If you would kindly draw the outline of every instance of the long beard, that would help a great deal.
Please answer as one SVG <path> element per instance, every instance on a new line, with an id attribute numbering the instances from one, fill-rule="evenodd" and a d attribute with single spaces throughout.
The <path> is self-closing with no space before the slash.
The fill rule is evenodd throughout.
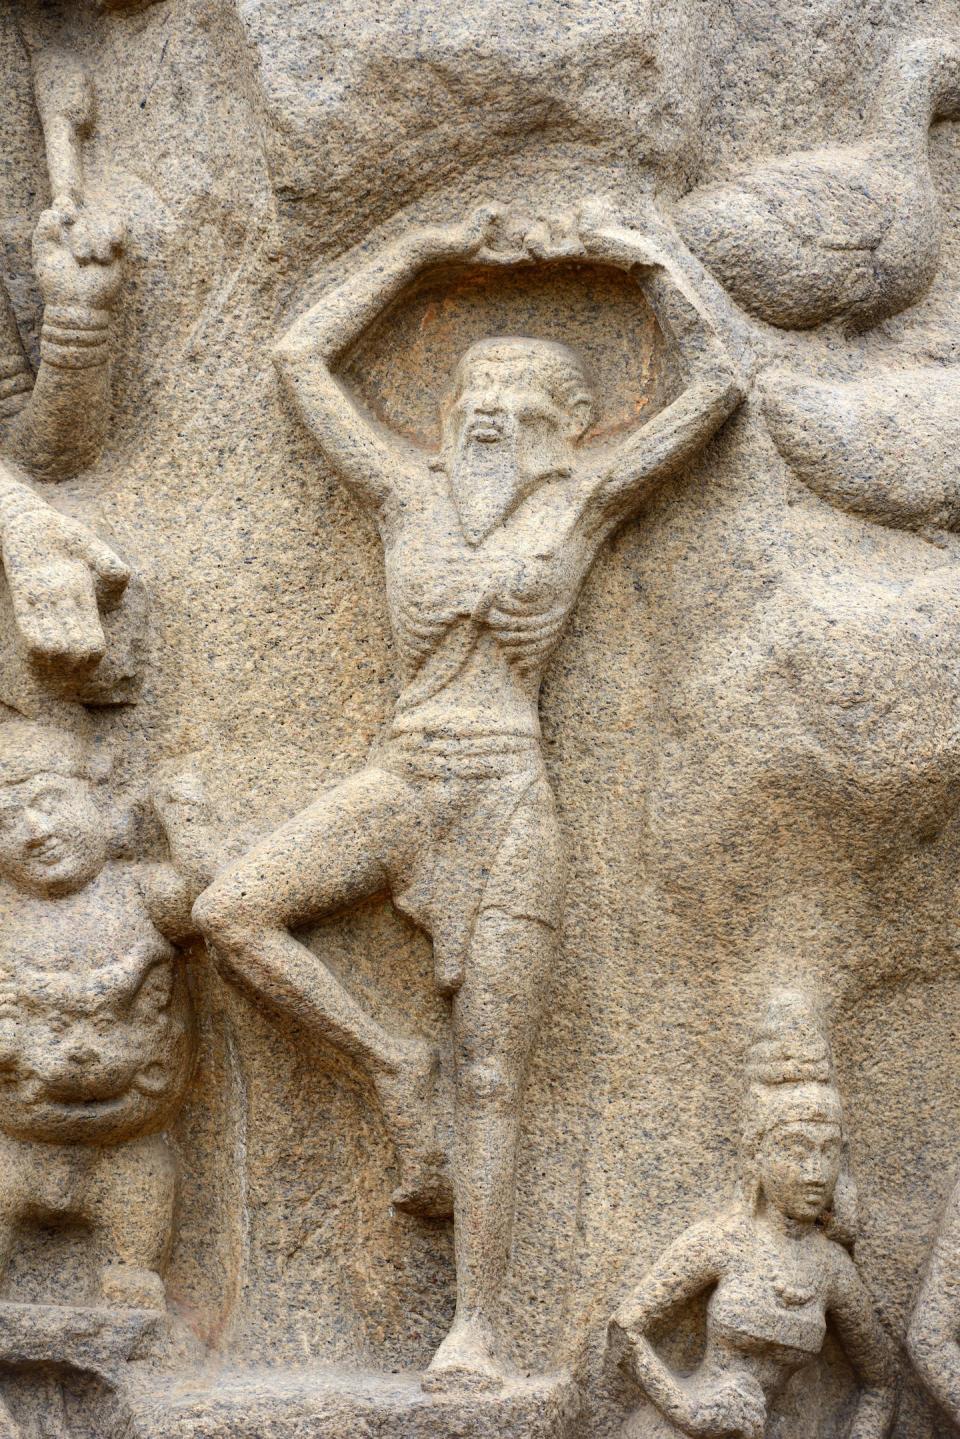
<path id="1" fill-rule="evenodd" d="M 470 545 L 475 546 L 501 525 L 530 487 L 530 480 L 522 474 L 518 463 L 516 442 L 511 436 L 505 436 L 495 443 L 485 443 L 465 437 L 457 446 L 449 466 L 449 480 L 464 536 Z"/>

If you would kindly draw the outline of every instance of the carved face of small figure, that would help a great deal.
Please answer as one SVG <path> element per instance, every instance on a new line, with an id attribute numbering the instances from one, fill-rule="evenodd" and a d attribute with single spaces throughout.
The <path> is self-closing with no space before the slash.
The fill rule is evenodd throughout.
<path id="1" fill-rule="evenodd" d="M 571 472 L 574 448 L 590 422 L 593 404 L 578 357 L 564 345 L 520 337 L 481 341 L 467 349 L 456 370 L 452 398 L 444 416 L 444 443 L 448 468 L 467 537 L 474 543 L 503 519 L 513 506 L 545 478 Z"/>
<path id="2" fill-rule="evenodd" d="M 0 871 L 21 888 L 49 898 L 74 892 L 91 881 L 102 869 L 109 854 L 109 831 L 106 818 L 96 800 L 92 783 L 83 776 L 38 772 L 15 784 L 0 784 Z"/>
<path id="3" fill-rule="evenodd" d="M 100 882 L 56 901 L 27 899 L 16 923 L 0 936 L 0 1130 L 14 1136 L 48 1142 L 111 1144 L 162 1127 L 177 1107 L 191 1075 L 195 1036 L 189 976 L 168 942 L 155 930 L 141 894 L 136 869 L 107 867 Z"/>
<path id="4" fill-rule="evenodd" d="M 759 1155 L 759 1176 L 764 1198 L 790 1219 L 809 1222 L 819 1219 L 832 1203 L 841 1163 L 841 1135 L 839 1126 L 831 1122 L 797 1120 L 771 1128 L 763 1138 Z"/>

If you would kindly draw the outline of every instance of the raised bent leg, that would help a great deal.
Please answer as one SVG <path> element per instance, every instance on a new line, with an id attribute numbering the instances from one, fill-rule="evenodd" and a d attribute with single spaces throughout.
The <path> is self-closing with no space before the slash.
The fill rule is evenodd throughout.
<path id="1" fill-rule="evenodd" d="M 101 1290 L 107 1303 L 131 1307 L 164 1309 L 165 1293 L 162 1276 L 172 1237 L 176 1188 L 176 1165 L 172 1154 L 162 1135 L 151 1135 L 100 1151 L 95 1173 L 91 1176 L 86 1195 L 86 1218 L 106 1242 L 107 1259 L 101 1275 Z"/>
<path id="2" fill-rule="evenodd" d="M 194 909 L 194 920 L 219 954 L 231 976 L 281 1012 L 292 1017 L 372 1071 L 399 1069 L 410 1056 L 411 1043 L 389 1033 L 374 1021 L 315 955 L 288 932 L 386 888 L 386 854 L 399 841 L 406 817 L 404 788 L 390 774 L 370 769 L 334 787 L 227 868 L 200 897 Z"/>
<path id="3" fill-rule="evenodd" d="M 198 900 L 193 919 L 217 951 L 230 977 L 358 1062 L 372 1080 L 403 1171 L 396 1201 L 414 1210 L 434 1209 L 438 1200 L 420 1198 L 443 1188 L 436 1175 L 440 1160 L 433 1137 L 432 1107 L 437 1059 L 429 1044 L 387 1032 L 311 951 L 288 932 L 388 888 L 387 873 L 414 841 L 418 818 L 415 791 L 388 772 L 371 768 L 337 785 L 222 872 Z"/>
<path id="4" fill-rule="evenodd" d="M 453 1003 L 456 1074 L 453 1173 L 457 1278 L 457 1307 L 453 1327 L 435 1355 L 422 1383 L 430 1390 L 454 1385 L 478 1388 L 499 1387 L 503 1375 L 495 1356 L 500 1293 L 510 1253 L 515 1201 L 516 1157 L 523 1094 L 530 1052 L 540 1020 L 557 938 L 554 929 L 543 922 L 490 908 L 479 915 L 467 963 L 465 980 Z"/>

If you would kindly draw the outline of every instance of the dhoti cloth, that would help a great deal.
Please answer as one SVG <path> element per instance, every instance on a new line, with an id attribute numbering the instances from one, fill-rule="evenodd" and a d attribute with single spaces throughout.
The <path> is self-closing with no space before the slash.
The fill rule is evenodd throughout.
<path id="1" fill-rule="evenodd" d="M 455 992 L 463 982 L 466 959 L 478 914 L 492 908 L 557 929 L 561 921 L 564 883 L 563 848 L 555 805 L 538 741 L 532 736 L 490 736 L 454 738 L 403 732 L 388 736 L 370 760 L 375 767 L 392 773 L 416 790 L 422 818 L 423 844 L 391 872 L 391 888 L 396 906 L 425 928 L 433 938 L 437 985 L 443 994 Z"/>

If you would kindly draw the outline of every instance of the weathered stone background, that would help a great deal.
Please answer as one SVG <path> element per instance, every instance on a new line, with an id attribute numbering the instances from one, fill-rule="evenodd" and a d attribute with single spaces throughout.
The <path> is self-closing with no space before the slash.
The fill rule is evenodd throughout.
<path id="1" fill-rule="evenodd" d="M 106 718 L 132 792 L 158 763 L 196 752 L 229 827 L 261 830 L 362 760 L 388 709 L 394 683 L 378 545 L 283 405 L 268 353 L 280 327 L 333 277 L 345 252 L 492 197 L 556 210 L 598 191 L 633 212 L 652 187 L 668 201 L 761 157 L 830 140 L 857 140 L 881 65 L 900 37 L 958 25 L 955 0 L 458 0 L 456 6 L 389 0 L 162 0 L 141 11 L 99 13 L 88 0 L 14 0 L 0 27 L 7 102 L 0 189 L 6 274 L 28 337 L 39 318 L 28 265 L 30 224 L 45 201 L 42 150 L 17 26 L 72 37 L 95 73 L 100 107 L 90 172 L 128 214 L 131 260 L 115 380 L 116 424 L 104 460 L 72 488 L 103 514 L 153 592 L 152 664 L 140 706 Z M 890 1332 L 900 1338 L 960 1152 L 960 977 L 955 885 L 960 846 L 960 572 L 957 552 L 849 517 L 809 495 L 779 460 L 754 398 L 705 458 L 600 560 L 544 688 L 544 736 L 573 857 L 564 950 L 528 1096 L 510 1302 L 515 1362 L 526 1368 L 574 1362 L 591 1383 L 591 1435 L 614 1434 L 626 1394 L 599 1369 L 599 1342 L 609 1312 L 669 1237 L 728 1197 L 735 1179 L 741 1051 L 769 976 L 814 973 L 828 998 L 862 1199 L 858 1258 Z M 205 1061 L 180 1136 L 187 1179 L 169 1288 L 185 1332 L 237 1363 L 354 1362 L 385 1369 L 424 1365 L 453 1310 L 451 1232 L 390 1213 L 390 1149 L 355 1074 L 208 976 Z M 383 324 L 351 371 L 395 421 L 429 438 L 423 394 L 436 394 L 444 364 L 489 311 L 590 346 L 609 424 L 637 411 L 657 380 L 644 310 L 599 274 L 558 274 L 550 285 L 505 295 L 461 280 Z M 863 338 L 754 330 L 765 358 L 825 379 L 909 364 L 929 365 L 931 386 L 957 357 L 960 316 L 960 131 L 939 124 L 929 147 L 944 216 L 944 264 L 926 300 Z M 441 1025 L 427 941 L 387 906 L 374 905 L 317 930 L 316 949 L 400 1026 Z M 827 1377 L 803 1377 L 790 1434 L 841 1432 Z M 911 1392 L 898 1431 L 912 1439 L 947 1427 Z"/>

